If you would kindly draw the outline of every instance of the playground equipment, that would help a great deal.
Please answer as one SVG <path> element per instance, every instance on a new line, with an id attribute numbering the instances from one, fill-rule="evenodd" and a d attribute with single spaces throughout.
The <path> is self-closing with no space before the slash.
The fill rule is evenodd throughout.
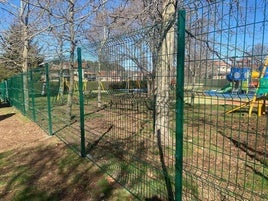
<path id="1" fill-rule="evenodd" d="M 233 96 L 238 95 L 240 98 L 244 95 L 249 96 L 253 96 L 256 91 L 257 87 L 260 77 L 260 73 L 257 71 L 251 71 L 251 68 L 247 67 L 242 68 L 240 67 L 232 67 L 230 73 L 225 78 L 229 81 L 227 85 L 226 85 L 220 89 L 214 90 L 205 91 L 205 94 L 214 95 L 216 95 L 220 97 L 228 97 L 229 95 Z"/>
<path id="2" fill-rule="evenodd" d="M 255 92 L 253 97 L 252 100 L 245 102 L 247 103 L 242 104 L 239 106 L 225 112 L 225 114 L 229 114 L 230 113 L 238 110 L 244 107 L 249 106 L 249 117 L 250 117 L 252 113 L 253 107 L 257 105 L 258 116 L 265 114 L 266 99 L 266 95 L 268 92 L 268 75 L 267 77 L 268 71 L 267 73 L 268 67 L 268 58 L 267 58 L 264 63 L 264 65 L 261 69 L 261 73 L 254 72 L 254 75 L 252 72 L 252 77 L 255 78 L 258 76 L 259 76 L 259 80 L 257 84 Z M 246 79 L 246 77 L 244 74 L 244 78 Z M 248 73 L 247 71 L 244 72 Z M 238 76 L 238 75 L 239 74 L 235 75 Z"/>
<path id="3" fill-rule="evenodd" d="M 57 101 L 63 102 L 63 95 L 66 87 L 69 91 L 69 86 L 67 82 L 68 82 L 67 79 L 68 78 L 60 77 L 59 80 L 59 89 L 58 94 L 56 98 L 56 102 Z"/>
<path id="4" fill-rule="evenodd" d="M 69 92 L 70 84 L 67 78 L 62 78 L 64 77 L 60 78 L 59 83 L 60 83 L 59 90 L 58 94 L 56 98 L 56 101 L 61 101 L 62 103 L 63 99 L 63 95 L 65 90 Z M 74 81 L 74 95 L 78 95 L 78 78 L 75 78 Z M 87 83 L 88 83 L 87 79 L 84 79 L 83 82 L 83 91 L 85 92 L 87 89 Z"/>
<path id="5" fill-rule="evenodd" d="M 74 82 L 74 91 L 78 93 L 79 87 L 78 86 L 78 82 L 79 82 L 77 77 L 75 77 Z M 87 79 L 83 79 L 82 83 L 83 85 L 82 86 L 83 92 L 87 90 L 87 86 L 88 80 Z"/>
<path id="6" fill-rule="evenodd" d="M 74 81 L 74 91 L 77 92 L 78 90 L 78 78 L 75 78 Z M 87 89 L 87 83 L 88 83 L 87 79 L 83 79 L 83 88 L 82 86 L 83 91 L 86 91 Z M 68 91 L 70 86 L 70 85 L 69 81 L 65 78 L 64 79 L 64 87 L 65 85 Z"/>
<path id="7" fill-rule="evenodd" d="M 226 76 L 227 80 L 231 83 L 230 88 L 231 86 L 231 90 L 230 90 L 233 94 L 233 92 L 240 93 L 248 93 L 249 85 L 249 81 L 251 69 L 246 67 L 244 68 L 232 67 L 231 70 L 230 74 L 229 74 Z M 225 89 L 224 93 L 226 91 Z"/>

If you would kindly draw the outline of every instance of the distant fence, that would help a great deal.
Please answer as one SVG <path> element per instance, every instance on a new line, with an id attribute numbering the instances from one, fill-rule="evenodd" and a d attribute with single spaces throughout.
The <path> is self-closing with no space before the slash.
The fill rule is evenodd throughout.
<path id="1" fill-rule="evenodd" d="M 265 82 L 261 81 L 263 73 L 259 67 L 268 65 L 265 61 L 268 51 L 267 40 L 268 22 L 267 1 L 236 1 L 228 0 L 226 1 L 194 1 L 189 3 L 179 11 L 177 24 L 174 30 L 170 32 L 177 44 L 172 51 L 163 49 L 154 51 L 149 32 L 159 30 L 157 26 L 98 43 L 91 44 L 85 49 L 78 49 L 78 68 L 73 71 L 74 79 L 72 84 L 69 71 L 58 66 L 53 68 L 47 65 L 13 77 L 0 84 L 1 99 L 6 99 L 28 117 L 34 121 L 50 134 L 56 135 L 82 156 L 87 157 L 128 190 L 139 200 L 268 200 L 267 126 Z M 249 68 L 249 74 L 242 76 L 238 69 Z M 93 60 L 82 66 L 82 55 Z M 68 103 L 69 92 L 73 86 L 72 104 Z M 262 87 L 265 93 L 257 96 L 258 87 Z M 229 79 L 225 79 L 228 74 Z"/>
<path id="2" fill-rule="evenodd" d="M 0 100 L 5 101 L 7 101 L 8 96 L 7 87 L 7 82 L 5 81 L 3 82 L 1 82 L 0 85 Z"/>

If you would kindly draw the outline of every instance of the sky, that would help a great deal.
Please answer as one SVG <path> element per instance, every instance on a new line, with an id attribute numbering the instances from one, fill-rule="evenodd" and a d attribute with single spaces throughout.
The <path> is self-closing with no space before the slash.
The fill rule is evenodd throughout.
<path id="1" fill-rule="evenodd" d="M 197 1 L 189 6 L 193 5 L 190 11 L 185 13 L 193 20 L 196 18 L 204 17 L 208 19 L 209 23 L 215 23 L 215 25 L 210 24 L 212 28 L 208 32 L 208 38 L 214 50 L 220 53 L 222 57 L 245 56 L 244 52 L 250 50 L 254 46 L 258 44 L 263 44 L 268 46 L 268 0 L 242 0 L 238 1 L 230 0 L 224 0 L 215 7 L 211 6 L 211 10 L 209 16 L 205 12 L 206 7 L 204 3 L 199 3 L 205 7 L 199 7 L 198 11 L 195 16 L 190 12 L 194 12 L 195 6 Z M 20 0 L 5 0 L 9 3 L 1 3 L 4 0 L 0 0 L 0 32 L 7 29 L 13 18 L 6 10 L 10 10 L 15 11 L 15 7 L 20 5 Z M 230 2 L 239 2 L 239 4 L 233 4 L 230 7 Z M 112 1 L 115 5 L 121 3 L 119 1 Z M 239 12 L 237 12 L 237 6 L 239 6 Z M 82 4 L 82 0 L 78 2 Z M 217 9 L 217 13 L 213 12 Z M 224 16 L 220 18 L 216 16 Z M 214 57 L 216 59 L 215 54 Z"/>
<path id="2" fill-rule="evenodd" d="M 226 0 L 221 3 L 208 6 L 206 5 L 200 6 L 197 12 L 195 10 L 195 7 L 193 7 L 191 12 L 188 12 L 188 16 L 192 19 L 193 23 L 190 25 L 193 27 L 197 26 L 195 25 L 196 18 L 202 18 L 202 16 L 206 18 L 209 25 L 210 23 L 210 29 L 204 30 L 207 34 L 207 40 L 211 41 L 210 45 L 213 50 L 221 55 L 221 58 L 236 57 L 243 57 L 248 56 L 247 52 L 251 53 L 252 48 L 256 45 L 261 44 L 268 47 L 268 4 L 267 0 L 247 0 L 235 1 L 240 3 L 238 4 L 233 4 L 234 0 Z M 218 57 L 215 53 L 212 59 L 217 59 Z M 196 12 L 195 14 L 190 14 L 192 13 Z"/>
<path id="3" fill-rule="evenodd" d="M 13 14 L 10 13 L 15 13 L 19 11 L 18 8 L 19 10 L 20 1 L 18 0 L 14 0 L 10 1 L 6 0 L 0 0 L 0 31 L 8 29 L 10 23 L 13 22 L 14 18 Z"/>

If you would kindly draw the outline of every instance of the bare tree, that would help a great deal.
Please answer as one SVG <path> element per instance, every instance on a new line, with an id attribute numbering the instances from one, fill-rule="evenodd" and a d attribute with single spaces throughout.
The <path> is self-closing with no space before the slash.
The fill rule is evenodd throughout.
<path id="1" fill-rule="evenodd" d="M 2 34 L 0 38 L 0 48 L 1 46 L 0 60 L 1 64 L 6 67 L 5 68 L 18 73 L 18 72 L 22 72 L 22 52 L 21 50 L 23 49 L 24 43 L 22 39 L 22 32 L 20 24 L 17 23 L 19 22 L 15 22 L 11 24 L 10 24 L 8 29 L 2 32 Z M 29 54 L 28 58 L 30 67 L 35 67 L 43 61 L 43 58 L 40 54 L 40 49 L 37 43 L 30 39 L 29 44 Z"/>
<path id="2" fill-rule="evenodd" d="M 265 58 L 266 57 L 268 56 L 268 45 L 263 44 L 259 43 L 255 45 L 249 52 L 250 55 L 252 55 L 251 58 L 252 56 L 251 60 L 252 58 L 252 64 L 257 65 L 255 66 L 259 66 L 263 65 Z"/>
<path id="3" fill-rule="evenodd" d="M 154 103 L 153 109 L 155 114 L 154 125 L 154 135 L 159 145 L 159 151 L 161 152 L 163 145 L 167 146 L 171 146 L 173 140 L 170 134 L 169 129 L 170 92 L 171 72 L 174 72 L 174 47 L 175 40 L 174 33 L 175 24 L 177 13 L 177 6 L 180 1 L 176 0 L 167 0 L 163 1 L 155 0 L 135 0 L 131 1 L 123 1 L 118 7 L 110 8 L 106 16 L 110 17 L 107 21 L 110 35 L 124 34 L 128 33 L 129 35 L 136 30 L 143 28 L 142 33 L 137 33 L 138 36 L 134 36 L 131 38 L 133 42 L 127 41 L 125 45 L 120 45 L 120 48 L 113 47 L 113 54 L 117 54 L 117 57 L 127 60 L 131 60 L 143 74 L 151 79 L 148 80 L 149 92 Z M 167 188 L 169 192 L 170 201 L 172 198 L 172 189 L 167 175 Z M 162 166 L 165 167 L 165 162 L 163 158 L 161 158 Z M 95 31 L 100 33 L 100 30 L 96 29 Z M 146 56 L 150 61 L 146 60 Z M 147 66 L 151 63 L 151 67 Z"/>
<path id="4" fill-rule="evenodd" d="M 21 49 L 22 55 L 21 63 L 17 63 L 18 66 L 21 66 L 23 72 L 25 76 L 23 78 L 24 102 L 26 112 L 28 109 L 28 84 L 26 74 L 27 73 L 29 69 L 30 47 L 30 41 L 31 41 L 39 34 L 46 30 L 48 27 L 46 24 L 42 23 L 42 19 L 44 12 L 31 6 L 30 3 L 31 0 L 23 0 L 25 1 L 20 1 L 20 5 L 14 4 L 10 3 L 12 2 L 6 1 L 0 2 L 0 8 L 3 10 L 19 22 L 21 36 L 22 45 Z"/>
<path id="5" fill-rule="evenodd" d="M 152 94 L 156 102 L 155 105 L 156 116 L 155 123 L 156 127 L 155 132 L 160 129 L 160 133 L 164 136 L 163 139 L 167 144 L 171 142 L 169 139 L 168 124 L 168 120 L 170 84 L 170 75 L 174 66 L 174 45 L 175 41 L 174 36 L 174 27 L 176 19 L 177 5 L 179 1 L 175 0 L 158 1 L 154 0 L 136 0 L 132 1 L 123 1 L 118 7 L 110 7 L 106 11 L 106 18 L 108 15 L 108 20 L 105 21 L 106 25 L 105 25 L 109 30 L 110 35 L 115 35 L 124 33 L 128 33 L 139 28 L 146 28 L 144 32 L 142 40 L 145 42 L 150 50 L 152 67 L 150 70 L 146 65 L 151 62 L 146 62 L 142 56 L 138 57 L 131 53 L 131 51 L 126 48 L 121 56 L 129 59 L 136 64 L 140 71 L 150 78 L 148 82 L 149 93 Z M 139 53 L 149 56 L 147 50 L 143 51 L 139 51 Z M 93 31 L 100 33 L 100 29 L 97 28 Z M 136 40 L 135 44 L 139 44 Z M 100 17 L 97 21 L 103 18 Z"/>
<path id="6" fill-rule="evenodd" d="M 103 4 L 102 3 L 91 1 L 86 1 L 80 2 L 76 0 L 70 0 L 58 1 L 60 0 L 44 1 L 39 0 L 33 5 L 45 11 L 47 17 L 51 23 L 52 33 L 55 26 L 59 30 L 58 35 L 54 35 L 57 41 L 64 40 L 66 45 L 68 42 L 69 66 L 69 74 L 70 78 L 69 83 L 69 91 L 67 99 L 67 116 L 70 120 L 72 117 L 72 108 L 74 92 L 74 71 L 75 53 L 75 49 L 77 45 L 83 41 L 83 32 L 85 29 L 85 23 L 92 14 L 99 8 L 99 4 Z M 66 48 L 62 51 L 65 52 Z"/>

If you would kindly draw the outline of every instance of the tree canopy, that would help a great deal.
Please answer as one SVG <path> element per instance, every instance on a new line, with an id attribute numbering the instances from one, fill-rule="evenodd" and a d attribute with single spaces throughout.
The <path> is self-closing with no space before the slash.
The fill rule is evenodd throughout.
<path id="1" fill-rule="evenodd" d="M 10 25 L 9 29 L 3 33 L 0 37 L 0 45 L 1 49 L 0 62 L 0 67 L 2 72 L 9 72 L 2 75 L 2 79 L 8 78 L 10 76 L 16 73 L 22 72 L 23 55 L 22 54 L 23 45 L 22 34 L 22 29 L 20 25 L 15 23 Z M 29 47 L 28 64 L 30 68 L 34 68 L 38 66 L 43 62 L 44 58 L 42 54 L 39 52 L 41 52 L 37 42 L 33 40 L 29 40 Z"/>

